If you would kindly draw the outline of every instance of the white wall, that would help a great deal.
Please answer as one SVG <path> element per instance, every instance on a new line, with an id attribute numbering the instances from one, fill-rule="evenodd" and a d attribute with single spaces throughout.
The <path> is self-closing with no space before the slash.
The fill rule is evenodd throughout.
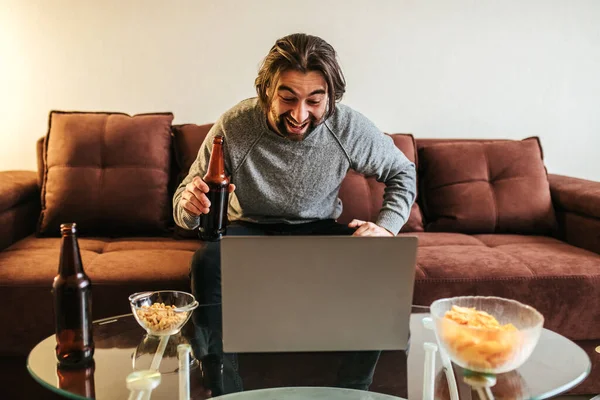
<path id="1" fill-rule="evenodd" d="M 385 132 L 412 132 L 418 137 L 522 138 L 538 134 L 541 138 L 549 171 L 600 181 L 600 33 L 600 1 L 592 0 L 388 0 L 359 1 L 351 0 L 256 1 L 212 0 L 111 0 L 95 1 L 65 0 L 0 0 L 0 169 L 35 169 L 35 140 L 46 133 L 48 112 L 52 109 L 121 111 L 129 113 L 173 111 L 177 122 L 210 123 L 239 100 L 254 95 L 253 82 L 260 62 L 277 38 L 298 31 L 320 35 L 336 48 L 349 85 L 344 102 L 369 116 Z"/>

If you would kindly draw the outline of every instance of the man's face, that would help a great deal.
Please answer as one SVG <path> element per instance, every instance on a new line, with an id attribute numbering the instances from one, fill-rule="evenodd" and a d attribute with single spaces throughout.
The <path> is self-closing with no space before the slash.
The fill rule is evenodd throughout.
<path id="1" fill-rule="evenodd" d="M 269 125 L 273 130 L 282 136 L 294 141 L 301 141 L 322 121 L 327 108 L 327 84 L 321 73 L 313 71 L 306 73 L 290 70 L 281 74 L 270 99 L 270 108 L 268 114 Z"/>

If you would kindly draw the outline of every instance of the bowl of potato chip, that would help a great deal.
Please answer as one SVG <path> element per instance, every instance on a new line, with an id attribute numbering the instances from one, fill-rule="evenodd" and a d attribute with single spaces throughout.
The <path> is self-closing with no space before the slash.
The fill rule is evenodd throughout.
<path id="1" fill-rule="evenodd" d="M 464 368 L 477 372 L 498 374 L 514 370 L 523 364 L 530 356 L 538 342 L 544 322 L 544 316 L 532 307 L 514 300 L 497 297 L 475 296 L 464 296 L 437 300 L 433 302 L 430 308 L 435 326 L 436 337 L 440 345 L 454 363 Z"/>
<path id="2" fill-rule="evenodd" d="M 192 312 L 199 304 L 192 294 L 180 291 L 165 290 L 163 291 L 143 292 L 132 294 L 129 298 L 130 304 L 134 317 L 141 327 L 145 329 L 149 335 L 158 336 L 162 336 L 173 335 L 179 332 L 191 316 Z"/>

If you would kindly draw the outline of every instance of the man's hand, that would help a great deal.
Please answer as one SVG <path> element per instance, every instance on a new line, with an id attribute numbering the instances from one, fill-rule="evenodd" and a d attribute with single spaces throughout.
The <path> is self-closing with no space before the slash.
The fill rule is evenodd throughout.
<path id="1" fill-rule="evenodd" d="M 394 236 L 391 232 L 384 228 L 375 224 L 376 223 L 354 219 L 347 225 L 351 228 L 358 228 L 353 234 L 352 236 Z"/>
<path id="2" fill-rule="evenodd" d="M 202 214 L 207 214 L 210 210 L 210 201 L 206 195 L 209 191 L 208 185 L 199 177 L 194 177 L 192 181 L 186 185 L 179 202 L 179 206 L 186 210 L 190 214 L 197 217 Z M 229 193 L 232 193 L 235 189 L 235 184 L 229 184 Z"/>

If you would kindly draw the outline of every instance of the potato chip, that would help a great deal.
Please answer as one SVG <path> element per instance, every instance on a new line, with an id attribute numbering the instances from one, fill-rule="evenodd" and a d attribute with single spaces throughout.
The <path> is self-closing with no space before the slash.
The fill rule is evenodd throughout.
<path id="1" fill-rule="evenodd" d="M 447 344 L 448 350 L 455 359 L 459 360 L 468 367 L 479 370 L 489 371 L 499 367 L 511 360 L 514 354 L 520 347 L 522 338 L 514 324 L 501 325 L 495 317 L 486 312 L 466 307 L 452 306 L 452 309 L 446 312 L 441 331 L 441 339 Z"/>

